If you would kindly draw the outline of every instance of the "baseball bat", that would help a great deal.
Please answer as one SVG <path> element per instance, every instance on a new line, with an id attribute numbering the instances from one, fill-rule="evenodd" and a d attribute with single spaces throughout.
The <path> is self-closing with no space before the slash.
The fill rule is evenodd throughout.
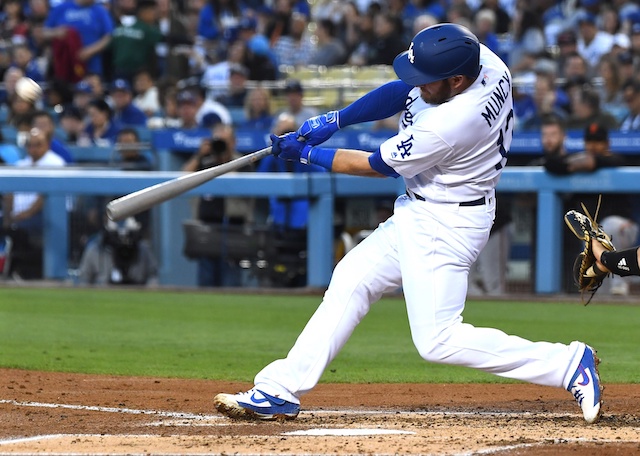
<path id="1" fill-rule="evenodd" d="M 244 166 L 255 162 L 271 153 L 271 146 L 235 159 L 229 162 L 172 179 L 137 191 L 111 201 L 106 208 L 107 217 L 115 222 L 142 212 L 160 203 L 167 201 L 219 176 L 239 169 Z"/>

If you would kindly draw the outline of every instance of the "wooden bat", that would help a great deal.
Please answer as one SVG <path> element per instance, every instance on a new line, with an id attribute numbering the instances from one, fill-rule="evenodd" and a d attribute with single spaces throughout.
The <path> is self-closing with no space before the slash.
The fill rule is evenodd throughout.
<path id="1" fill-rule="evenodd" d="M 247 165 L 255 162 L 271 153 L 271 146 L 243 156 L 226 163 L 192 173 L 158 184 L 140 190 L 111 201 L 106 208 L 107 217 L 115 222 L 142 212 L 160 203 L 167 201 L 219 176 L 239 169 Z"/>

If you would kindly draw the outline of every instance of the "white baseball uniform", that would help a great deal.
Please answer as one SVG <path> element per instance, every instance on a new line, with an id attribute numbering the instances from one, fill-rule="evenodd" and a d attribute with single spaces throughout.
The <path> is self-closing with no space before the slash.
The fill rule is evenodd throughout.
<path id="1" fill-rule="evenodd" d="M 472 367 L 501 376 L 539 384 L 566 388 L 579 363 L 585 346 L 577 341 L 568 345 L 544 342 L 532 342 L 491 328 L 477 328 L 462 321 L 469 269 L 488 239 L 495 213 L 495 188 L 505 163 L 511 141 L 513 124 L 512 80 L 508 68 L 495 54 L 481 45 L 480 62 L 482 66 L 480 74 L 469 88 L 441 105 L 428 105 L 420 98 L 420 88 L 411 89 L 398 133 L 380 147 L 383 160 L 406 180 L 407 193 L 396 200 L 393 216 L 383 223 L 368 237 L 345 256 L 336 267 L 322 303 L 310 320 L 285 359 L 274 361 L 255 376 L 255 384 L 258 389 L 298 404 L 300 396 L 315 387 L 327 366 L 347 341 L 353 330 L 383 293 L 403 287 L 413 341 L 420 355 L 427 361 Z"/>

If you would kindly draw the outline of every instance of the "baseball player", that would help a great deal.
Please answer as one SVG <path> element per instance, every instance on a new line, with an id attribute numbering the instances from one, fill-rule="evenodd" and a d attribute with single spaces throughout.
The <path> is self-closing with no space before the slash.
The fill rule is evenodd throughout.
<path id="1" fill-rule="evenodd" d="M 594 350 L 581 342 L 561 343 L 533 342 L 490 328 L 477 328 L 462 321 L 469 269 L 488 239 L 495 212 L 495 187 L 506 163 L 514 125 L 511 75 L 506 65 L 465 27 L 452 24 L 438 24 L 416 33 L 408 50 L 397 56 L 393 65 L 400 80 L 381 86 L 345 108 L 309 119 L 295 133 L 273 138 L 273 153 L 282 159 L 317 164 L 334 172 L 373 177 L 403 177 L 407 192 L 395 200 L 394 214 L 345 256 L 336 267 L 324 298 L 285 359 L 275 360 L 256 375 L 253 388 L 241 394 L 218 394 L 213 401 L 219 412 L 237 419 L 293 419 L 299 414 L 301 397 L 316 385 L 326 367 L 333 360 L 367 312 L 384 293 L 403 287 L 413 341 L 421 357 L 427 361 L 472 367 L 504 377 L 568 389 L 580 404 L 587 423 L 596 422 L 600 415 L 601 389 Z M 357 150 L 323 148 L 318 146 L 340 128 L 353 124 L 386 118 L 401 111 L 398 134 L 384 142 L 374 153 Z"/>

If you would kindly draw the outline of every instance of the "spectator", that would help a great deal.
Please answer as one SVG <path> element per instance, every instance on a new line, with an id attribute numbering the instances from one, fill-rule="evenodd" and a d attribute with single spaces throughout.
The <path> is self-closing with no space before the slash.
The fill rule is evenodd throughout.
<path id="1" fill-rule="evenodd" d="M 620 53 L 616 56 L 618 63 L 620 75 L 620 80 L 623 82 L 633 78 L 635 70 L 633 63 L 633 57 L 630 52 L 627 51 Z"/>
<path id="2" fill-rule="evenodd" d="M 623 86 L 623 96 L 629 112 L 620 125 L 620 131 L 625 132 L 640 131 L 640 81 L 634 78 L 626 81 Z"/>
<path id="3" fill-rule="evenodd" d="M 601 57 L 610 52 L 613 46 L 614 42 L 613 36 L 606 32 L 599 30 L 596 23 L 597 17 L 593 14 L 585 12 L 579 16 L 578 22 L 579 26 L 579 34 L 577 42 L 577 51 L 587 62 L 591 69 L 595 68 L 598 64 Z"/>
<path id="4" fill-rule="evenodd" d="M 493 12 L 495 16 L 495 34 L 504 34 L 510 32 L 512 20 L 507 11 L 503 8 L 498 0 L 485 0 L 478 8 L 475 14 L 477 15 L 479 11 L 486 10 L 494 11 Z"/>
<path id="5" fill-rule="evenodd" d="M 196 118 L 197 124 L 204 128 L 209 128 L 220 122 L 227 125 L 232 125 L 232 119 L 230 113 L 227 108 L 220 103 L 212 99 L 206 97 L 206 91 L 201 85 L 194 85 L 187 88 L 187 91 L 191 93 L 195 99 L 197 109 Z"/>
<path id="6" fill-rule="evenodd" d="M 395 57 L 400 53 L 407 49 L 408 45 L 402 38 L 402 27 L 398 18 L 387 13 L 380 13 L 375 16 L 374 21 L 374 38 L 371 44 L 370 51 L 366 59 L 366 65 L 391 65 Z"/>
<path id="7" fill-rule="evenodd" d="M 81 259 L 79 269 L 79 283 L 83 285 L 156 285 L 158 281 L 158 268 L 157 261 L 149 244 L 142 236 L 141 224 L 132 216 L 119 223 L 107 220 L 104 225 L 103 230 L 91 241 L 87 244 Z"/>
<path id="8" fill-rule="evenodd" d="M 84 117 L 79 109 L 73 105 L 67 105 L 60 114 L 59 121 L 59 125 L 66 135 L 64 139 L 66 143 L 78 145 L 86 145 L 85 142 L 89 142 L 88 137 L 84 131 L 85 126 L 84 123 Z"/>
<path id="9" fill-rule="evenodd" d="M 108 13 L 102 6 L 94 4 L 94 0 L 71 0 L 62 3 L 51 11 L 45 23 L 44 36 L 52 40 L 52 61 L 54 65 L 54 73 L 57 78 L 72 82 L 76 82 L 87 72 L 103 75 L 103 71 L 101 54 L 106 49 L 110 42 L 114 24 Z M 82 70 L 78 70 L 78 66 L 87 67 Z M 69 53 L 73 54 L 69 59 Z"/>
<path id="10" fill-rule="evenodd" d="M 296 12 L 293 1 L 289 0 L 275 0 L 272 13 L 270 16 L 265 32 L 266 36 L 269 40 L 271 47 L 278 41 L 280 37 L 290 35 L 291 33 L 291 20 Z M 307 19 L 309 19 L 309 15 L 301 11 L 297 11 L 299 14 L 304 14 Z"/>
<path id="11" fill-rule="evenodd" d="M 25 254 L 20 256 L 20 264 L 16 255 L 12 262 L 16 272 L 23 278 L 41 277 L 42 257 L 41 248 L 37 247 L 42 236 L 44 196 L 31 192 L 16 192 L 3 195 L 2 229 L 14 240 L 14 251 L 19 250 Z M 49 149 L 50 139 L 44 132 L 37 129 L 31 129 L 26 140 L 27 156 L 15 163 L 15 167 L 30 168 L 53 168 L 62 167 L 66 164 L 63 159 Z"/>
<path id="12" fill-rule="evenodd" d="M 245 15 L 241 20 L 239 26 L 239 35 L 238 39 L 246 44 L 248 51 L 258 56 L 266 57 L 275 64 L 277 64 L 269 42 L 265 35 L 257 31 L 258 25 L 258 20 L 252 15 L 249 16 Z"/>
<path id="13" fill-rule="evenodd" d="M 54 120 L 53 116 L 50 112 L 42 110 L 34 112 L 31 118 L 31 127 L 41 131 L 50 139 L 51 137 L 49 146 L 51 151 L 52 151 L 59 156 L 68 164 L 73 163 L 74 159 L 72 154 L 65 144 L 56 138 L 55 135 L 56 124 Z"/>
<path id="14" fill-rule="evenodd" d="M 157 0 L 159 22 L 159 27 L 164 39 L 156 47 L 161 75 L 178 80 L 188 77 L 189 66 L 188 57 L 192 51 L 193 38 L 190 34 L 186 19 L 183 11 L 179 7 L 180 3 L 169 1 L 171 0 Z"/>
<path id="15" fill-rule="evenodd" d="M 128 79 L 132 79 L 138 70 L 144 68 L 156 74 L 157 65 L 155 48 L 162 38 L 160 30 L 156 25 L 157 17 L 156 0 L 138 0 L 136 18 L 132 25 L 122 25 L 116 28 L 113 33 L 113 38 L 110 45 L 111 49 L 113 70 L 116 77 Z"/>
<path id="16" fill-rule="evenodd" d="M 198 101 L 192 91 L 184 90 L 177 95 L 177 113 L 179 121 L 178 128 L 187 129 L 192 129 L 199 128 L 200 125 L 197 119 L 198 107 Z"/>
<path id="17" fill-rule="evenodd" d="M 24 72 L 19 68 L 15 67 L 11 67 L 4 73 L 3 84 L 4 87 L 0 90 L 0 100 L 8 109 L 10 102 L 14 97 L 15 93 L 15 85 L 18 79 L 24 76 Z"/>
<path id="18" fill-rule="evenodd" d="M 600 107 L 600 100 L 599 96 L 595 90 L 587 86 L 583 86 L 573 97 L 571 101 L 571 114 L 567 122 L 567 128 L 573 130 L 584 130 L 588 125 L 599 124 L 608 129 L 618 129 L 618 123 L 614 117 L 610 114 L 602 111 Z"/>
<path id="19" fill-rule="evenodd" d="M 238 198 L 223 198 L 212 195 L 206 195 L 199 198 L 197 210 L 197 219 L 205 223 L 215 225 L 221 230 L 230 225 L 241 226 L 253 220 L 253 200 Z M 191 157 L 182 168 L 183 171 L 192 172 L 225 163 L 239 156 L 236 151 L 235 133 L 232 127 L 220 124 L 213 129 L 212 139 L 203 140 L 198 152 Z M 224 254 L 213 257 L 205 256 L 198 258 L 198 286 L 242 286 L 242 275 L 238 264 L 229 260 Z M 251 168 L 247 168 L 242 171 L 247 171 Z"/>
<path id="20" fill-rule="evenodd" d="M 599 73 L 602 78 L 602 84 L 596 88 L 599 94 L 601 101 L 602 110 L 614 116 L 620 124 L 628 112 L 624 102 L 622 87 L 623 81 L 620 76 L 620 70 L 618 58 L 611 54 L 603 56 L 599 64 Z"/>
<path id="21" fill-rule="evenodd" d="M 273 242 L 277 245 L 274 258 L 269 261 L 273 284 L 277 286 L 297 287 L 306 285 L 306 265 L 302 261 L 306 262 L 307 226 L 308 222 L 309 200 L 305 198 L 291 198 L 269 197 L 269 219 L 275 238 Z M 314 165 L 305 165 L 298 162 L 287 162 L 279 159 L 273 155 L 269 155 L 259 162 L 257 172 L 266 172 L 312 173 L 327 172 L 324 168 Z M 280 135 L 297 130 L 297 125 L 295 119 L 292 115 L 284 113 L 277 117 L 273 130 L 274 135 Z"/>
<path id="22" fill-rule="evenodd" d="M 161 108 L 159 114 L 149 119 L 147 125 L 150 128 L 179 128 L 184 124 L 180 117 L 177 96 L 177 89 L 173 86 L 168 86 L 161 90 L 160 101 L 161 99 Z M 194 110 L 193 116 L 195 117 L 196 110 Z"/>
<path id="23" fill-rule="evenodd" d="M 563 108 L 564 100 L 567 97 L 555 87 L 555 79 L 552 73 L 538 72 L 535 79 L 533 96 L 529 97 L 527 102 L 528 108 L 523 107 L 523 101 L 518 102 L 520 111 L 518 121 L 520 130 L 536 130 L 540 128 L 542 117 L 552 114 L 561 117 L 566 117 L 567 113 Z"/>
<path id="24" fill-rule="evenodd" d="M 122 170 L 129 171 L 152 171 L 153 165 L 147 156 L 143 153 L 142 146 L 138 132 L 134 128 L 126 127 L 118 131 L 117 140 L 115 147 L 117 154 L 115 159 L 114 166 Z"/>
<path id="25" fill-rule="evenodd" d="M 308 22 L 306 16 L 300 13 L 294 13 L 291 18 L 291 26 L 290 33 L 286 35 L 280 35 L 273 44 L 273 51 L 278 65 L 283 65 L 297 67 L 309 64 L 309 58 L 314 54 L 315 47 L 307 31 Z"/>
<path id="26" fill-rule="evenodd" d="M 540 15 L 530 7 L 527 7 L 517 10 L 514 20 L 513 29 L 513 41 L 508 59 L 508 63 L 514 75 L 521 73 L 525 73 L 533 67 L 537 58 L 543 53 L 546 44 L 541 21 Z"/>
<path id="27" fill-rule="evenodd" d="M 21 69 L 24 75 L 32 79 L 37 82 L 41 82 L 44 81 L 44 77 L 38 66 L 37 62 L 34 58 L 34 54 L 33 53 L 26 43 L 14 45 L 12 51 L 12 65 Z"/>
<path id="28" fill-rule="evenodd" d="M 577 51 L 577 36 L 573 30 L 564 30 L 558 34 L 557 39 L 558 53 L 556 60 L 558 63 L 559 72 L 558 76 L 562 78 L 569 77 L 565 74 L 566 62 L 570 56 L 579 55 Z M 586 76 L 588 69 L 583 58 L 582 61 L 585 65 L 585 69 L 582 73 Z"/>
<path id="29" fill-rule="evenodd" d="M 304 90 L 300 81 L 292 79 L 286 81 L 284 89 L 286 100 L 286 108 L 277 115 L 283 112 L 293 115 L 296 121 L 296 125 L 300 126 L 305 120 L 316 115 L 318 110 L 304 105 Z"/>
<path id="30" fill-rule="evenodd" d="M 81 81 L 74 85 L 73 100 L 73 105 L 79 110 L 83 117 L 87 117 L 90 102 L 97 98 L 93 91 L 92 86 L 86 81 Z"/>
<path id="31" fill-rule="evenodd" d="M 36 110 L 34 102 L 28 101 L 20 97 L 16 94 L 10 99 L 8 121 L 12 126 L 16 127 L 18 120 L 26 117 L 30 117 Z"/>
<path id="32" fill-rule="evenodd" d="M 243 128 L 255 130 L 270 130 L 273 124 L 272 105 L 272 99 L 270 91 L 263 87 L 257 87 L 249 91 L 245 100 L 244 113 L 244 119 L 239 126 Z"/>
<path id="33" fill-rule="evenodd" d="M 86 126 L 84 131 L 91 143 L 100 147 L 111 147 L 116 142 L 117 134 L 119 130 L 119 126 L 112 121 L 112 111 L 107 102 L 101 99 L 91 100 L 88 109 L 89 122 Z"/>
<path id="34" fill-rule="evenodd" d="M 230 43 L 236 40 L 238 36 L 240 23 L 243 16 L 243 9 L 239 2 L 230 0 L 209 0 L 200 11 L 197 29 L 197 36 L 206 48 L 217 48 L 218 55 L 223 58 Z"/>
<path id="35" fill-rule="evenodd" d="M 553 115 L 547 115 L 542 118 L 540 131 L 541 135 L 542 156 L 528 164 L 532 166 L 544 166 L 548 172 L 555 174 L 561 174 L 565 166 L 564 161 L 566 157 L 567 153 L 565 146 L 566 133 L 565 124 L 561 117 Z"/>
<path id="36" fill-rule="evenodd" d="M 359 44 L 361 39 L 360 30 L 361 17 L 356 4 L 354 1 L 344 2 L 342 6 L 342 12 L 338 24 L 337 22 L 338 37 L 344 45 L 348 56 L 356 49 Z"/>
<path id="37" fill-rule="evenodd" d="M 111 96 L 113 104 L 113 114 L 112 116 L 113 122 L 123 126 L 146 126 L 147 122 L 147 116 L 138 108 L 132 103 L 133 99 L 132 89 L 128 81 L 124 79 L 116 79 L 111 86 Z"/>
<path id="38" fill-rule="evenodd" d="M 229 86 L 224 94 L 218 97 L 217 101 L 228 108 L 241 108 L 244 106 L 246 97 L 248 92 L 246 85 L 249 74 L 247 68 L 240 64 L 231 64 L 229 67 Z"/>
<path id="39" fill-rule="evenodd" d="M 104 83 L 104 79 L 98 74 L 89 72 L 84 76 L 83 80 L 91 87 L 91 91 L 95 99 L 96 98 L 104 98 L 106 94 L 106 87 Z"/>
<path id="40" fill-rule="evenodd" d="M 375 37 L 374 30 L 374 15 L 372 12 L 368 12 L 360 16 L 359 25 L 359 41 L 355 49 L 351 53 L 349 57 L 348 63 L 352 65 L 361 66 L 365 65 L 371 48 L 372 48 Z"/>
<path id="41" fill-rule="evenodd" d="M 145 69 L 141 69 L 134 75 L 134 91 L 136 94 L 132 104 L 142 111 L 148 118 L 159 113 L 161 109 L 159 97 L 159 92 L 154 80 L 149 70 Z"/>
<path id="42" fill-rule="evenodd" d="M 23 3 L 19 0 L 6 0 L 2 6 L 2 17 L 0 38 L 7 41 L 12 42 L 21 43 L 25 42 L 28 34 L 28 26 L 23 9 Z"/>
<path id="43" fill-rule="evenodd" d="M 336 36 L 336 25 L 329 19 L 324 19 L 315 24 L 317 25 L 315 34 L 317 42 L 316 47 L 313 53 L 310 57 L 308 63 L 313 65 L 332 66 L 343 64 L 347 58 L 346 49 L 342 43 Z"/>
<path id="44" fill-rule="evenodd" d="M 477 12 L 474 17 L 474 34 L 478 37 L 479 41 L 490 49 L 504 60 L 506 60 L 506 56 L 502 54 L 499 41 L 497 35 L 495 34 L 496 18 L 495 11 L 488 9 L 482 9 Z"/>

